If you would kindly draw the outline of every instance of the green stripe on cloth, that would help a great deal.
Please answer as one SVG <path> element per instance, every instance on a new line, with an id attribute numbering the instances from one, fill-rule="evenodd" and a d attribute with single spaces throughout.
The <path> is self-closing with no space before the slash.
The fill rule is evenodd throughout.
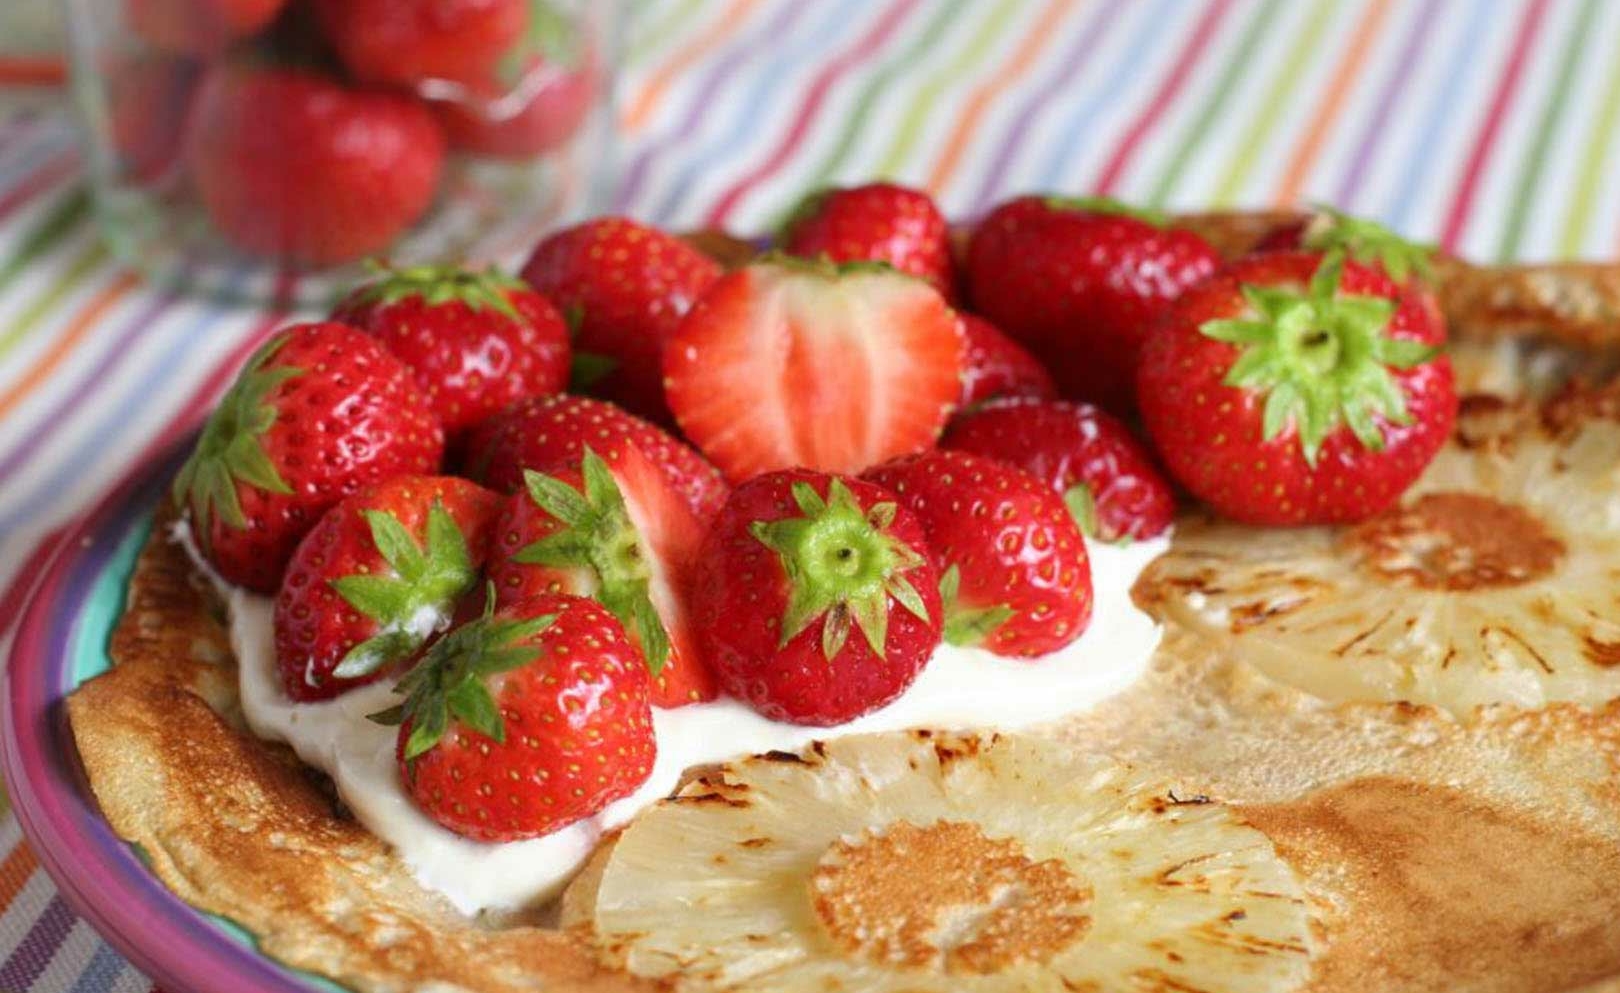
<path id="1" fill-rule="evenodd" d="M 98 237 L 83 251 L 54 279 L 43 293 L 26 307 L 0 336 L 0 359 L 18 345 L 38 324 L 50 316 L 66 297 L 82 282 L 109 261 L 109 254 Z"/>
<path id="2" fill-rule="evenodd" d="M 1182 138 L 1148 198 L 1151 205 L 1162 205 L 1175 190 L 1194 152 L 1202 143 L 1221 114 L 1232 93 L 1251 67 L 1260 44 L 1276 20 L 1281 0 L 1267 0 L 1255 12 L 1245 27 L 1237 47 L 1227 62 L 1214 88 L 1204 102 L 1196 109 Z"/>
<path id="3" fill-rule="evenodd" d="M 1601 100 L 1591 118 L 1591 126 L 1586 130 L 1589 136 L 1569 202 L 1559 245 L 1559 253 L 1569 258 L 1578 255 L 1583 251 L 1596 208 L 1600 181 L 1613 173 L 1605 169 L 1616 126 L 1620 121 L 1620 58 L 1611 59 L 1609 74 Z M 1616 50 L 1612 43 L 1604 50 L 1612 52 Z"/>
<path id="4" fill-rule="evenodd" d="M 668 46 L 671 37 L 679 27 L 698 16 L 708 4 L 705 0 L 686 0 L 680 3 L 670 5 L 663 15 L 655 21 L 650 21 L 643 16 L 634 16 L 635 29 L 626 59 L 626 65 L 639 65 L 645 61 L 657 50 Z M 632 15 L 639 14 L 637 8 L 631 7 Z"/>
<path id="5" fill-rule="evenodd" d="M 1522 162 L 1503 235 L 1497 253 L 1498 260 L 1505 262 L 1512 261 L 1518 254 L 1532 199 L 1536 198 L 1549 144 L 1567 104 L 1572 81 L 1585 52 L 1597 11 L 1597 0 L 1585 0 L 1566 37 L 1560 53 L 1558 74 L 1541 113 L 1534 136 Z"/>
<path id="6" fill-rule="evenodd" d="M 1340 0 L 1317 0 L 1306 16 L 1305 30 L 1290 40 L 1288 57 L 1279 69 L 1262 101 L 1239 140 L 1237 149 L 1221 176 L 1213 195 L 1213 206 L 1222 207 L 1229 205 L 1249 178 L 1267 138 L 1272 136 L 1287 101 L 1299 91 L 1301 79 L 1307 67 L 1323 56 L 1321 42 L 1328 26 L 1336 14 Z"/>
<path id="7" fill-rule="evenodd" d="M 806 188 L 811 189 L 824 185 L 845 161 L 856 140 L 862 133 L 876 100 L 889 92 L 898 74 L 912 69 L 938 45 L 946 30 L 965 9 L 965 0 L 936 0 L 934 14 L 910 47 L 882 66 L 869 80 L 857 98 L 854 108 L 834 146 L 810 175 Z"/>
<path id="8" fill-rule="evenodd" d="M 969 34 L 970 41 L 952 60 L 916 89 L 889 149 L 873 172 L 876 177 L 888 177 L 899 173 L 913 158 L 913 150 L 924 134 L 925 126 L 936 114 L 940 94 L 949 86 L 966 79 L 1007 31 L 1020 7 L 1018 0 L 1001 0 L 990 11 L 990 15 Z"/>
<path id="9" fill-rule="evenodd" d="M 34 228 L 22 236 L 15 254 L 0 264 L 0 293 L 8 289 L 12 281 L 33 262 L 52 248 L 60 238 L 76 227 L 87 217 L 91 201 L 88 188 L 80 185 L 63 197 L 59 203 L 46 214 Z"/>

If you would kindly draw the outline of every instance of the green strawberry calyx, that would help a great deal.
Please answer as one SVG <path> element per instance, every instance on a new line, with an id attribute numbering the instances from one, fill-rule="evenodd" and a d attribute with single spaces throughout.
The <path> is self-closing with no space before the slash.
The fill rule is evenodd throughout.
<path id="1" fill-rule="evenodd" d="M 472 588 L 478 576 L 464 534 L 440 501 L 435 500 L 428 511 L 425 545 L 420 545 L 393 514 L 372 508 L 363 511 L 374 545 L 392 574 L 366 573 L 344 576 L 328 581 L 336 593 L 358 612 L 376 622 L 379 632 L 351 648 L 333 671 L 335 677 L 349 679 L 366 676 L 417 651 L 428 638 L 448 624 L 455 602 Z"/>
<path id="2" fill-rule="evenodd" d="M 265 450 L 262 439 L 278 419 L 278 409 L 269 397 L 283 384 L 304 372 L 298 368 L 270 363 L 288 339 L 283 335 L 272 339 L 253 356 L 206 423 L 193 450 L 176 477 L 172 493 L 176 506 L 190 506 L 200 541 L 207 542 L 215 514 L 229 527 L 242 530 L 247 524 L 239 496 L 238 485 L 250 486 L 266 492 L 286 495 L 293 492 Z"/>
<path id="3" fill-rule="evenodd" d="M 1337 250 L 1326 253 L 1305 291 L 1243 283 L 1240 289 L 1252 315 L 1206 322 L 1199 327 L 1204 336 L 1239 347 L 1239 353 L 1223 379 L 1225 385 L 1263 394 L 1262 435 L 1269 442 L 1291 427 L 1296 431 L 1306 462 L 1314 468 L 1325 438 L 1345 426 L 1368 451 L 1382 451 L 1385 439 L 1377 418 L 1393 424 L 1411 424 L 1404 396 L 1390 370 L 1407 370 L 1432 360 L 1439 350 L 1425 343 L 1391 337 L 1386 330 L 1397 304 L 1382 297 L 1339 293 L 1345 253 Z"/>
<path id="4" fill-rule="evenodd" d="M 1045 204 L 1055 210 L 1130 217 L 1154 227 L 1162 228 L 1169 225 L 1169 217 L 1164 212 L 1150 208 L 1135 206 L 1111 197 L 1101 196 L 1083 196 L 1077 197 L 1049 196 L 1042 199 Z"/>
<path id="5" fill-rule="evenodd" d="M 978 646 L 1017 613 L 1008 605 L 1000 604 L 985 607 L 967 607 L 960 602 L 960 569 L 953 563 L 942 576 L 939 585 L 944 615 L 943 638 L 947 643 L 958 646 Z"/>
<path id="6" fill-rule="evenodd" d="M 654 568 L 642 537 L 630 516 L 623 494 L 604 460 L 587 446 L 581 462 L 584 493 L 561 479 L 529 470 L 524 471 L 525 486 L 532 501 L 562 525 L 559 529 L 519 550 L 513 557 L 515 562 L 558 568 L 586 567 L 593 572 L 599 585 L 594 595 L 636 640 L 652 676 L 658 676 L 670 657 L 670 639 L 650 595 Z"/>
<path id="7" fill-rule="evenodd" d="M 396 268 L 372 260 L 368 265 L 379 277 L 356 292 L 356 303 L 386 306 L 417 297 L 430 306 L 459 303 L 476 312 L 491 310 L 516 322 L 526 323 L 511 301 L 508 292 L 527 290 L 526 283 L 493 267 L 477 270 L 448 266 L 425 265 Z"/>
<path id="8" fill-rule="evenodd" d="M 405 697 L 402 704 L 368 716 L 371 721 L 388 726 L 411 725 L 402 753 L 408 767 L 442 740 L 452 718 L 499 744 L 505 741 L 505 730 L 500 711 L 485 681 L 491 677 L 529 665 L 540 658 L 542 649 L 530 642 L 556 620 L 556 613 L 516 619 L 493 617 L 494 592 L 490 592 L 483 615 L 461 625 L 439 640 L 428 652 L 393 688 Z"/>
<path id="9" fill-rule="evenodd" d="M 1433 258 L 1435 249 L 1431 246 L 1409 241 L 1376 221 L 1352 216 L 1326 205 L 1316 205 L 1315 215 L 1302 234 L 1301 243 L 1305 249 L 1324 252 L 1342 250 L 1358 263 L 1381 266 L 1394 282 L 1405 284 L 1412 276 L 1424 282 L 1433 282 Z"/>
<path id="10" fill-rule="evenodd" d="M 825 499 L 806 481 L 795 482 L 790 490 L 801 515 L 770 521 L 757 521 L 750 525 L 751 535 L 778 555 L 791 591 L 780 625 L 780 647 L 824 617 L 821 646 L 824 657 L 831 662 L 845 646 L 852 626 L 858 627 L 874 655 L 884 658 L 891 598 L 925 623 L 929 618 L 922 596 L 904 574 L 926 563 L 922 555 L 887 531 L 899 510 L 894 502 L 880 502 L 863 511 L 845 482 L 834 478 Z"/>

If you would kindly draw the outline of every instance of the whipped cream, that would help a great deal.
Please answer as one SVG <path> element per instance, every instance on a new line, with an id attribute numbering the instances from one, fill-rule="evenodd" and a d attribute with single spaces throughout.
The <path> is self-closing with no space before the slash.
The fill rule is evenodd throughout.
<path id="1" fill-rule="evenodd" d="M 981 650 L 941 645 L 914 684 L 891 705 L 833 729 L 803 727 L 766 720 L 742 703 L 726 699 L 669 710 L 653 709 L 658 753 L 651 776 L 635 793 L 576 823 L 542 838 L 501 844 L 477 843 L 443 828 L 416 808 L 402 787 L 395 757 L 395 730 L 365 719 L 399 700 L 387 682 L 357 688 L 329 701 L 296 704 L 283 693 L 276 670 L 273 642 L 273 601 L 215 580 L 229 605 L 231 644 L 239 664 L 241 705 L 255 735 L 289 744 L 304 761 L 326 772 L 356 819 L 394 848 L 422 885 L 443 895 L 463 914 L 531 906 L 554 897 L 589 857 L 600 837 L 674 789 L 687 769 L 773 749 L 796 750 L 812 741 L 855 733 L 925 727 L 943 730 L 1020 728 L 1054 720 L 1084 709 L 1126 688 L 1142 673 L 1161 636 L 1157 624 L 1132 604 L 1128 593 L 1139 572 L 1168 545 L 1167 538 L 1120 547 L 1088 541 L 1095 597 L 1093 620 L 1083 636 L 1060 651 L 1036 660 L 1004 659 Z M 200 561 L 186 533 L 180 538 Z"/>

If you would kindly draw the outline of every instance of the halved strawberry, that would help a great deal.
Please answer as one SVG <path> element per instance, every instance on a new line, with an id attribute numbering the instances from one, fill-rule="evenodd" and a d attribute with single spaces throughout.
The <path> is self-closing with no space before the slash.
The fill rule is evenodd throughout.
<path id="1" fill-rule="evenodd" d="M 691 570 L 706 529 L 662 471 L 634 446 L 626 446 L 613 466 L 586 447 L 582 461 L 548 475 L 526 469 L 524 490 L 510 496 L 499 520 L 488 573 L 501 606 L 542 594 L 562 592 L 595 598 L 617 617 L 646 659 L 652 679 L 652 700 L 658 706 L 673 707 L 714 698 L 718 691 L 693 641 L 685 605 Z"/>
<path id="2" fill-rule="evenodd" d="M 605 401 L 571 395 L 558 395 L 522 401 L 474 429 L 466 447 L 471 475 L 497 491 L 510 493 L 522 488 L 524 468 L 545 472 L 563 467 L 578 466 L 587 446 L 616 468 L 622 451 L 635 447 L 659 469 L 703 522 L 711 519 L 725 501 L 729 488 L 716 469 L 692 448 L 659 427 Z"/>
<path id="3" fill-rule="evenodd" d="M 961 320 L 926 283 L 874 262 L 838 264 L 778 256 L 748 265 L 721 278 L 673 333 L 664 350 L 665 394 L 682 430 L 729 479 L 739 481 L 767 471 L 792 467 L 851 473 L 896 456 L 932 446 L 960 395 L 964 345 Z"/>

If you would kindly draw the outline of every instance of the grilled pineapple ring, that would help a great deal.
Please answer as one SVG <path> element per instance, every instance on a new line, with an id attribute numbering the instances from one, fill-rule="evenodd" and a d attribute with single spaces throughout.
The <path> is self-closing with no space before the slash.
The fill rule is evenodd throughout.
<path id="1" fill-rule="evenodd" d="M 966 737 L 918 733 L 843 737 L 799 755 L 777 753 L 728 766 L 693 783 L 631 824 L 607 860 L 597 892 L 593 926 L 608 958 L 643 976 L 669 979 L 678 990 L 826 991 L 1177 990 L 1258 993 L 1294 989 L 1308 976 L 1314 941 L 1300 884 L 1266 839 L 1224 806 L 1120 764 L 1032 738 Z"/>
<path id="2" fill-rule="evenodd" d="M 1170 551 L 1143 573 L 1135 596 L 1151 613 L 1227 643 L 1234 657 L 1274 679 L 1331 701 L 1406 701 L 1434 705 L 1464 716 L 1482 704 L 1506 704 L 1534 708 L 1560 701 L 1596 706 L 1620 696 L 1620 390 L 1573 391 L 1541 405 L 1475 398 L 1465 401 L 1458 433 L 1394 511 L 1354 527 L 1263 531 L 1210 520 L 1183 522 Z"/>

